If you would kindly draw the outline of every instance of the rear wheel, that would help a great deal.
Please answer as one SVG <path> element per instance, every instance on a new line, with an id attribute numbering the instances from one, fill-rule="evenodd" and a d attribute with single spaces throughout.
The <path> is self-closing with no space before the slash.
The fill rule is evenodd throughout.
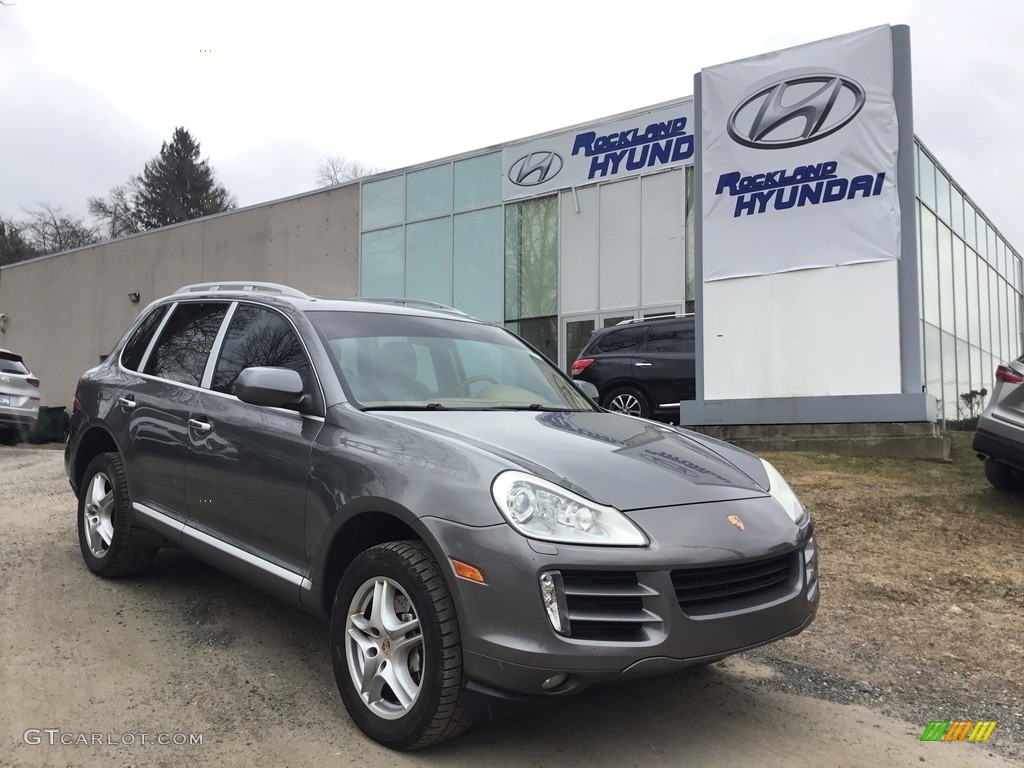
<path id="1" fill-rule="evenodd" d="M 396 749 L 414 749 L 440 742 L 461 732 L 470 724 L 462 706 L 462 656 L 458 621 L 446 582 L 426 547 L 418 541 L 384 543 L 366 550 L 355 558 L 339 582 L 332 610 L 330 636 L 335 677 L 343 701 L 356 726 L 381 745 Z"/>
<path id="2" fill-rule="evenodd" d="M 608 410 L 646 418 L 650 418 L 650 407 L 646 396 L 638 390 L 630 387 L 620 387 L 610 392 L 605 398 L 603 405 Z"/>
<path id="3" fill-rule="evenodd" d="M 1024 476 L 1009 466 L 990 458 L 984 461 L 986 477 L 992 486 L 999 490 L 1010 492 L 1019 492 L 1024 491 Z"/>
<path id="4" fill-rule="evenodd" d="M 151 564 L 156 549 L 139 545 L 134 539 L 134 532 L 129 524 L 130 500 L 122 460 L 118 453 L 105 453 L 97 456 L 89 463 L 79 490 L 78 517 L 78 528 L 81 552 L 87 565 L 95 574 L 105 577 L 116 577 L 134 574 L 143 571 Z"/>

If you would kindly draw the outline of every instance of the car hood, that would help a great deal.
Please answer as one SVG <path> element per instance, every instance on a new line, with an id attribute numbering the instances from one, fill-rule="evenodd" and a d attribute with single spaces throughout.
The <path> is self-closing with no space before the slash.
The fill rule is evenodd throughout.
<path id="1" fill-rule="evenodd" d="M 594 500 L 626 510 L 740 499 L 767 495 L 764 488 L 698 436 L 655 423 L 618 414 L 599 412 L 459 411 L 405 412 L 377 411 L 374 415 L 393 423 L 477 448 Z M 731 446 L 717 446 L 758 465 L 756 458 Z"/>

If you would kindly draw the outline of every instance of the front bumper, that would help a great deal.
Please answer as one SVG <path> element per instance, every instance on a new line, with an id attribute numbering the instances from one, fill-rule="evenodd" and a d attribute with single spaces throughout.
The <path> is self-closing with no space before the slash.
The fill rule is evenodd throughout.
<path id="1" fill-rule="evenodd" d="M 729 502 L 647 510 L 629 514 L 651 538 L 651 546 L 640 548 L 556 545 L 524 539 L 506 525 L 475 529 L 430 517 L 422 520 L 446 555 L 477 566 L 485 574 L 486 585 L 450 577 L 459 612 L 465 676 L 479 689 L 491 689 L 534 697 L 573 693 L 594 684 L 667 673 L 720 658 L 800 632 L 813 620 L 818 606 L 817 554 L 811 524 L 798 529 L 769 497 Z M 781 575 L 762 589 L 730 595 L 692 599 L 704 576 L 757 579 L 763 563 L 780 569 Z M 555 572 L 567 593 L 568 615 L 583 616 L 586 620 L 569 619 L 567 631 L 556 632 L 544 609 L 538 580 L 543 572 Z M 734 514 L 746 523 L 742 533 L 726 519 Z"/>

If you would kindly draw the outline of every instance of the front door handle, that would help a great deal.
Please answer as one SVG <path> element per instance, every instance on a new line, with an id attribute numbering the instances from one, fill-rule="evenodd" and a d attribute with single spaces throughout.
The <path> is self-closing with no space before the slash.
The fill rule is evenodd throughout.
<path id="1" fill-rule="evenodd" d="M 212 425 L 207 422 L 203 422 L 196 419 L 189 419 L 189 427 L 200 433 L 204 433 L 208 432 L 212 429 Z"/>
<path id="2" fill-rule="evenodd" d="M 636 367 L 651 367 L 653 363 L 647 362 L 642 361 L 640 362 L 635 362 L 634 365 Z"/>
<path id="3" fill-rule="evenodd" d="M 131 410 L 137 407 L 137 403 L 136 401 L 126 397 L 122 397 L 118 399 L 118 404 L 126 410 Z"/>

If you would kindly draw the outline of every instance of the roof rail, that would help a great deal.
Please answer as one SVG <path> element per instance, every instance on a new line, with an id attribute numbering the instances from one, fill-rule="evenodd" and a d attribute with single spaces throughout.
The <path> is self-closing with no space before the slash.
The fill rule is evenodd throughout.
<path id="1" fill-rule="evenodd" d="M 291 287 L 274 283 L 247 281 L 222 281 L 187 285 L 177 290 L 175 294 L 224 291 L 237 292 L 254 292 L 269 293 L 292 297 L 309 299 L 311 297 L 304 293 Z"/>
<path id="2" fill-rule="evenodd" d="M 666 314 L 644 317 L 626 319 L 615 324 L 618 326 L 627 325 L 636 323 L 647 322 L 658 320 L 693 317 L 695 313 L 666 313 Z"/>
<path id="3" fill-rule="evenodd" d="M 470 316 L 462 311 L 441 303 L 425 300 L 410 298 L 388 297 L 355 297 L 348 300 L 370 303 L 377 303 L 401 306 L 421 307 L 468 317 Z"/>

